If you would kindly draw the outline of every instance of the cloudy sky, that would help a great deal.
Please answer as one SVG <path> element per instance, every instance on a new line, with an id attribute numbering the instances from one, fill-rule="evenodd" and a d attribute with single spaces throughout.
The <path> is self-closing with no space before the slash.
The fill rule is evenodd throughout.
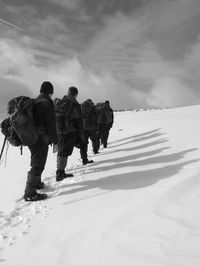
<path id="1" fill-rule="evenodd" d="M 114 109 L 125 108 L 170 107 L 200 104 L 200 0 L 194 0 L 46 0 L 0 0 L 0 111 L 4 110 L 6 101 L 11 97 L 23 94 L 37 96 L 42 80 L 50 80 L 55 88 L 55 96 L 61 97 L 71 85 L 77 86 L 80 92 L 79 97 L 80 102 L 88 98 L 92 98 L 96 102 L 109 99 Z"/>

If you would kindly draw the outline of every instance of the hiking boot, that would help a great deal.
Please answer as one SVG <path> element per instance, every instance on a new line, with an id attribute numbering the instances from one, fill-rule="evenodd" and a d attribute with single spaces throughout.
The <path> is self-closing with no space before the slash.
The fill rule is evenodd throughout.
<path id="1" fill-rule="evenodd" d="M 74 176 L 72 173 L 66 174 L 68 173 L 64 173 L 65 177 L 66 178 L 70 178 Z"/>
<path id="2" fill-rule="evenodd" d="M 94 161 L 92 160 L 86 160 L 88 161 L 83 161 L 83 165 L 94 163 Z"/>
<path id="3" fill-rule="evenodd" d="M 47 194 L 41 194 L 36 192 L 30 195 L 24 195 L 24 197 L 23 197 L 25 201 L 38 201 L 45 200 L 47 198 Z"/>
<path id="4" fill-rule="evenodd" d="M 103 147 L 106 148 L 107 148 L 107 144 L 103 144 Z"/>
<path id="5" fill-rule="evenodd" d="M 44 182 L 40 182 L 36 187 L 37 190 L 44 189 L 45 187 L 45 183 Z"/>
<path id="6" fill-rule="evenodd" d="M 57 170 L 56 173 L 56 180 L 57 182 L 61 181 L 66 178 L 64 174 L 65 174 L 64 170 Z"/>
<path id="7" fill-rule="evenodd" d="M 73 174 L 68 174 L 64 172 L 66 171 L 62 170 L 57 170 L 56 173 L 56 181 L 58 182 L 64 180 L 62 179 L 73 177 Z"/>

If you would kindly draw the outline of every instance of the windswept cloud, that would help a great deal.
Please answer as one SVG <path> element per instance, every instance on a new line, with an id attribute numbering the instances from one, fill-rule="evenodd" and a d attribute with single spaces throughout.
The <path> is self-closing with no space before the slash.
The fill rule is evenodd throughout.
<path id="1" fill-rule="evenodd" d="M 90 44 L 85 57 L 91 62 L 91 66 L 99 72 L 106 71 L 120 82 L 128 85 L 127 96 L 129 92 L 131 89 L 131 95 L 134 95 L 133 104 L 160 106 L 177 106 L 198 103 L 199 95 L 194 86 L 196 77 L 192 74 L 194 66 L 199 64 L 199 56 L 194 56 L 199 50 L 198 40 L 199 28 L 199 18 L 200 2 L 194 0 L 186 1 L 161 1 L 159 5 L 144 6 L 139 16 L 127 16 L 119 13 L 112 17 L 107 19 L 104 29 L 99 32 Z M 166 92 L 170 90 L 168 101 L 162 91 Z M 180 97 L 181 90 L 186 96 Z M 155 4 L 156 0 L 151 3 Z"/>
<path id="2" fill-rule="evenodd" d="M 149 107 L 171 107 L 199 103 L 200 97 L 199 87 L 200 51 L 200 0 L 147 0 L 127 1 L 117 0 L 96 2 L 89 0 L 66 1 L 62 0 L 46 0 L 41 3 L 37 0 L 27 6 L 26 0 L 21 0 L 20 5 L 10 0 L 9 5 L 5 3 L 5 10 L 3 19 L 7 19 L 16 26 L 23 27 L 23 31 L 16 31 L 3 24 L 2 29 L 2 38 L 0 44 L 0 77 L 18 82 L 34 92 L 41 82 L 45 79 L 50 79 L 56 86 L 58 95 L 63 94 L 67 87 L 73 84 L 80 88 L 80 100 L 87 98 L 93 98 L 95 102 L 110 98 L 114 108 Z M 27 10 L 23 14 L 22 10 Z"/>
<path id="3" fill-rule="evenodd" d="M 1 112 L 5 113 L 6 109 L 6 105 L 9 99 L 20 95 L 37 96 L 41 84 L 44 80 L 48 80 L 53 83 L 55 90 L 54 97 L 61 97 L 67 93 L 68 86 L 77 86 L 79 90 L 79 100 L 81 102 L 88 98 L 92 98 L 96 102 L 103 101 L 109 98 L 114 105 L 118 105 L 118 98 L 110 98 L 109 95 L 113 95 L 117 93 L 118 97 L 120 97 L 122 102 L 121 107 L 127 102 L 127 98 L 122 89 L 122 85 L 125 90 L 124 85 L 117 82 L 110 76 L 107 73 L 101 76 L 84 69 L 77 57 L 72 58 L 57 64 L 51 64 L 47 66 L 39 65 L 34 56 L 26 51 L 23 51 L 20 46 L 16 46 L 16 43 L 4 40 L 0 42 L 0 80 L 3 88 L 0 91 Z"/>

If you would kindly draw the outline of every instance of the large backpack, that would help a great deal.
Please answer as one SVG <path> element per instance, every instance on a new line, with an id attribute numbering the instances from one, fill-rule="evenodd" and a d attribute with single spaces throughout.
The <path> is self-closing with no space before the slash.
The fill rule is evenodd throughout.
<path id="1" fill-rule="evenodd" d="M 63 99 L 55 98 L 55 100 L 54 100 L 56 119 L 56 124 L 57 132 L 60 134 L 65 134 L 72 131 L 76 131 L 75 130 L 73 127 L 72 121 L 74 118 L 74 108 L 76 104 L 71 101 L 66 97 L 61 98 Z"/>
<path id="2" fill-rule="evenodd" d="M 96 104 L 96 108 L 98 113 L 101 114 L 102 113 L 105 106 L 105 103 L 104 102 L 100 102 Z"/>
<path id="3" fill-rule="evenodd" d="M 83 125 L 84 129 L 89 130 L 93 130 L 97 129 L 98 125 L 97 120 L 98 115 L 97 114 L 97 110 L 94 104 L 91 100 L 86 100 L 86 101 L 82 103 L 81 108 L 82 109 Z"/>
<path id="4" fill-rule="evenodd" d="M 106 107 L 104 102 L 99 102 L 101 103 L 97 103 L 96 108 L 97 106 L 98 116 L 98 123 L 101 124 L 109 124 L 111 119 L 111 111 L 109 107 L 109 109 Z"/>
<path id="5" fill-rule="evenodd" d="M 10 100 L 8 104 L 8 113 L 10 116 L 4 120 L 1 124 L 1 129 L 2 133 L 6 136 L 7 140 L 14 146 L 29 146 L 33 144 L 37 141 L 39 135 L 38 134 L 38 130 L 34 117 L 34 100 L 28 97 L 24 96 L 20 96 Z"/>

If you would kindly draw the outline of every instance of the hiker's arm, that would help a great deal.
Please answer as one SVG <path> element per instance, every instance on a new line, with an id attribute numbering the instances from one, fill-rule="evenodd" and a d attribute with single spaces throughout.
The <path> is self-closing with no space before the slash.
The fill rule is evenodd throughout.
<path id="1" fill-rule="evenodd" d="M 85 141 L 84 133 L 83 124 L 83 118 L 82 116 L 81 105 L 79 104 L 76 105 L 77 119 L 73 122 L 75 122 L 75 128 L 76 128 L 80 139 L 83 144 Z"/>
<path id="2" fill-rule="evenodd" d="M 114 113 L 112 109 L 111 108 L 112 112 L 112 126 L 114 122 Z"/>
<path id="3" fill-rule="evenodd" d="M 44 135 L 44 142 L 47 142 L 56 144 L 57 142 L 56 125 L 54 107 L 53 102 L 43 101 L 36 104 L 35 112 L 36 118 L 37 123 L 39 127 L 39 133 L 42 135 Z"/>
<path id="4" fill-rule="evenodd" d="M 49 138 L 50 138 L 50 143 L 57 144 L 58 142 L 56 128 L 56 120 L 54 106 L 53 102 L 51 103 L 50 103 L 48 112 L 46 112 L 46 126 Z"/>

